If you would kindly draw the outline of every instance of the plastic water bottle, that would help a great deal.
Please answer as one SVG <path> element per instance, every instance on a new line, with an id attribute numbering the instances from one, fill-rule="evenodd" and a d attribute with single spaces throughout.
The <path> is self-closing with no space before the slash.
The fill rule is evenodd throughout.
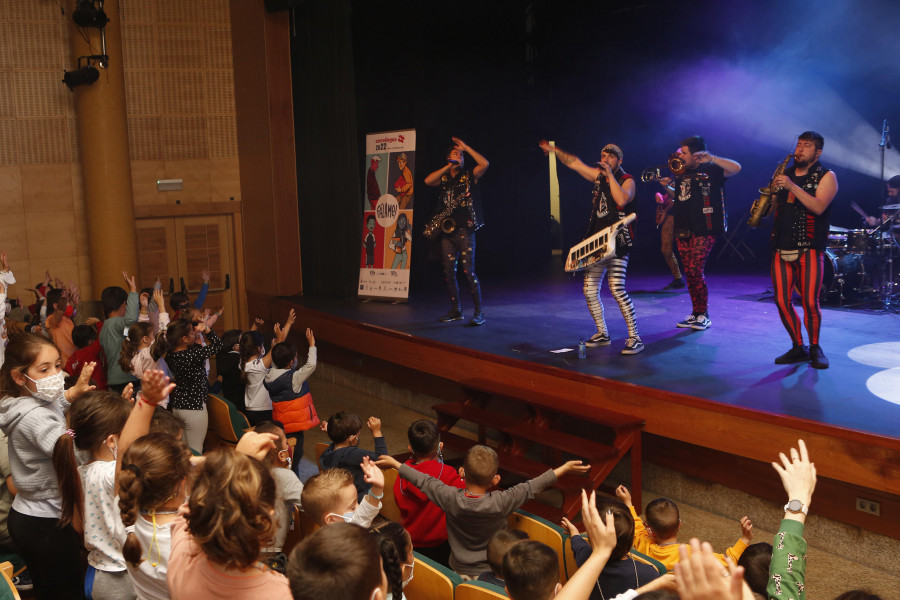
<path id="1" fill-rule="evenodd" d="M 578 344 L 578 358 L 582 359 L 586 358 L 586 345 L 584 341 L 585 340 L 580 340 Z"/>

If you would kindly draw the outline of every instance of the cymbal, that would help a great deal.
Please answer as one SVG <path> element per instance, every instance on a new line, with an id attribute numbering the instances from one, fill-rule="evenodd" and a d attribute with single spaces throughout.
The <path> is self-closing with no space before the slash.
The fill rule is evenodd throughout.
<path id="1" fill-rule="evenodd" d="M 831 232 L 837 232 L 841 233 L 850 231 L 846 228 L 845 228 L 833 225 L 830 225 L 829 230 Z"/>
<path id="2" fill-rule="evenodd" d="M 900 209 L 900 204 L 888 204 L 890 205 L 885 205 L 881 207 L 880 206 L 881 210 L 896 210 Z"/>

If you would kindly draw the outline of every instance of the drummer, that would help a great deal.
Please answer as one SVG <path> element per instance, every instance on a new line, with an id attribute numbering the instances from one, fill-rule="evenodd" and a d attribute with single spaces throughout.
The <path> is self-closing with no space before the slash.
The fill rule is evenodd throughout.
<path id="1" fill-rule="evenodd" d="M 900 175 L 896 175 L 887 180 L 887 197 L 885 200 L 885 205 L 881 207 L 882 211 L 881 219 L 874 216 L 866 216 L 866 225 L 869 227 L 875 227 L 892 216 L 896 222 L 900 222 Z"/>

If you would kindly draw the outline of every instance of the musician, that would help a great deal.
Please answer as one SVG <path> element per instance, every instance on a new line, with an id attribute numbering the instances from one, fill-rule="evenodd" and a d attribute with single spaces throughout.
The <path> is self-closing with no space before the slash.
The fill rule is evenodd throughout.
<path id="1" fill-rule="evenodd" d="M 438 320 L 445 322 L 463 320 L 457 280 L 457 264 L 461 263 L 473 298 L 474 314 L 469 325 L 479 326 L 484 324 L 480 283 L 475 272 L 475 233 L 483 224 L 473 204 L 472 189 L 488 169 L 489 163 L 487 159 L 457 137 L 452 137 L 453 143 L 446 155 L 447 163 L 441 168 L 429 174 L 424 181 L 428 186 L 441 188 L 440 196 L 442 205 L 437 208 L 439 212 L 450 206 L 465 204 L 451 214 L 457 228 L 448 234 L 442 231 L 440 239 L 444 276 L 451 303 L 451 310 Z M 464 153 L 468 153 L 476 162 L 474 169 L 466 171 Z"/>
<path id="2" fill-rule="evenodd" d="M 895 175 L 888 180 L 886 184 L 887 196 L 884 203 L 886 205 L 897 205 L 900 201 L 900 175 Z M 870 216 L 866 217 L 866 225 L 869 227 L 875 227 L 893 215 L 898 215 L 897 210 L 883 211 L 880 221 L 877 216 Z M 900 222 L 900 218 L 895 216 L 895 221 Z"/>
<path id="3" fill-rule="evenodd" d="M 792 164 L 782 175 L 775 178 L 772 183 L 778 191 L 774 199 L 774 224 L 771 238 L 774 251 L 771 270 L 776 302 L 781 319 L 794 345 L 789 351 L 775 359 L 775 364 L 788 364 L 809 361 L 814 368 L 827 369 L 830 363 L 819 345 L 821 318 L 819 295 L 823 272 L 823 258 L 828 236 L 831 204 L 838 190 L 836 174 L 819 163 L 824 144 L 823 135 L 813 131 L 806 131 L 799 136 Z M 800 320 L 791 302 L 794 287 L 799 290 L 804 312 L 804 321 L 811 346 L 804 346 Z"/>
<path id="4" fill-rule="evenodd" d="M 725 196 L 724 185 L 726 179 L 738 173 L 742 167 L 736 161 L 709 153 L 704 138 L 700 136 L 692 136 L 682 140 L 678 158 L 684 161 L 684 172 L 675 176 L 674 187 L 670 187 L 667 180 L 659 180 L 663 187 L 675 196 L 674 223 L 676 240 L 692 303 L 692 313 L 676 325 L 678 327 L 705 331 L 711 324 L 708 311 L 708 290 L 704 271 L 706 262 L 718 235 L 726 230 Z"/>
<path id="5" fill-rule="evenodd" d="M 615 223 L 634 211 L 633 206 L 629 206 L 635 195 L 634 178 L 622 169 L 623 152 L 616 144 L 608 144 L 601 150 L 601 160 L 594 166 L 587 166 L 576 156 L 551 145 L 542 139 L 538 146 L 546 153 L 554 152 L 561 162 L 594 184 L 592 195 L 592 206 L 586 238 Z M 610 291 L 618 304 L 626 323 L 629 336 L 621 353 L 627 355 L 637 354 L 645 348 L 639 335 L 632 302 L 625 288 L 626 270 L 634 232 L 632 226 L 628 225 L 620 230 L 616 238 L 616 256 L 605 261 L 594 263 L 584 271 L 583 292 L 598 331 L 584 343 L 589 347 L 607 346 L 611 342 L 604 316 L 604 307 L 599 294 L 604 276 L 608 278 Z"/>

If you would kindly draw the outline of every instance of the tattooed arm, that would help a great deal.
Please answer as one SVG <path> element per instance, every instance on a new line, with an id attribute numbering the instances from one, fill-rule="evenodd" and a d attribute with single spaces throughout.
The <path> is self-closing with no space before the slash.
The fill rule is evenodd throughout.
<path id="1" fill-rule="evenodd" d="M 589 181 L 593 182 L 601 172 L 600 168 L 588 166 L 584 163 L 575 155 L 564 151 L 560 148 L 551 145 L 545 140 L 540 140 L 539 147 L 547 154 L 553 152 L 562 163 L 579 174 Z"/>

